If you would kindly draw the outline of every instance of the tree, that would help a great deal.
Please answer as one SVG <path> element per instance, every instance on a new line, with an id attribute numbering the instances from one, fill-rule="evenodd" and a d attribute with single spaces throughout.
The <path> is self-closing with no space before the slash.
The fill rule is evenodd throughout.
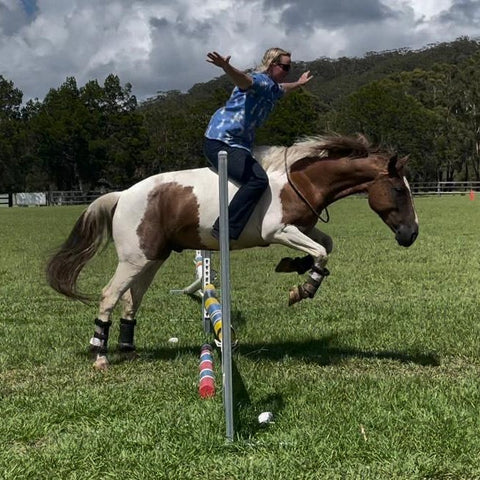
<path id="1" fill-rule="evenodd" d="M 457 95 L 458 100 L 457 117 L 466 125 L 468 132 L 468 136 L 469 150 L 466 156 L 466 174 L 468 178 L 468 165 L 471 165 L 474 175 L 474 179 L 480 181 L 480 87 L 477 80 L 480 74 L 480 54 L 476 54 L 467 60 L 461 70 L 457 80 L 458 84 Z"/>
<path id="2" fill-rule="evenodd" d="M 75 78 L 69 76 L 59 89 L 51 89 L 41 105 L 29 109 L 30 138 L 35 144 L 35 161 L 31 162 L 34 169 L 43 168 L 47 174 L 48 182 L 51 188 L 89 190 L 95 188 L 99 179 L 103 178 L 120 189 L 139 179 L 141 172 L 142 155 L 149 143 L 143 124 L 143 117 L 136 112 L 136 99 L 131 93 L 131 85 L 127 84 L 122 88 L 118 77 L 111 75 L 106 78 L 103 88 L 95 81 L 88 82 L 84 87 L 78 88 Z"/>
<path id="3" fill-rule="evenodd" d="M 114 75 L 109 75 L 106 79 L 102 88 L 95 82 L 91 82 L 81 89 L 81 98 L 83 103 L 89 106 L 90 116 L 90 126 L 95 130 L 89 130 L 90 163 L 95 165 L 98 173 L 96 180 L 101 176 L 114 186 L 121 187 L 128 186 L 143 177 L 144 168 L 143 166 L 144 152 L 148 149 L 149 141 L 146 130 L 143 124 L 143 116 L 136 111 L 137 105 L 136 97 L 131 93 L 132 86 L 128 83 L 122 88 L 119 78 Z"/>
<path id="4" fill-rule="evenodd" d="M 23 94 L 19 89 L 15 88 L 13 82 L 7 80 L 0 74 L 0 191 L 6 191 L 10 192 L 16 190 L 18 185 L 21 184 L 21 171 L 19 163 L 19 159 L 21 146 L 20 138 L 21 134 L 20 110 Z"/>
<path id="5" fill-rule="evenodd" d="M 256 138 L 256 144 L 261 145 L 291 145 L 299 138 L 315 134 L 318 134 L 319 122 L 320 103 L 317 98 L 307 91 L 302 89 L 288 95 L 279 102 L 266 123 L 258 130 Z"/>
<path id="6" fill-rule="evenodd" d="M 177 91 L 169 92 L 157 100 L 154 108 L 150 107 L 142 110 L 150 139 L 150 149 L 148 155 L 149 160 L 148 169 L 145 173 L 150 174 L 167 171 L 206 166 L 206 161 L 203 155 L 203 141 L 204 133 L 212 113 L 224 103 L 225 97 L 223 92 L 215 90 L 212 95 L 206 96 L 192 102 L 188 100 L 187 96 Z"/>
<path id="7" fill-rule="evenodd" d="M 408 94 L 412 95 L 420 101 L 424 107 L 435 112 L 440 120 L 434 133 L 434 147 L 439 161 L 438 180 L 452 181 L 457 180 L 465 180 L 470 178 L 469 170 L 470 160 L 475 156 L 476 148 L 475 133 L 478 127 L 478 120 L 472 112 L 472 105 L 475 105 L 474 95 L 472 91 L 476 88 L 476 83 L 471 81 L 472 72 L 465 68 L 465 63 L 457 65 L 438 64 L 428 71 L 417 69 L 412 72 L 406 72 L 394 77 L 403 87 Z M 471 64 L 471 58 L 466 65 Z"/>
<path id="8" fill-rule="evenodd" d="M 442 118 L 436 111 L 425 108 L 420 101 L 413 96 L 405 92 L 404 86 L 400 83 L 388 79 L 377 82 L 373 82 L 361 88 L 346 99 L 335 122 L 338 130 L 345 133 L 352 134 L 360 132 L 365 134 L 376 143 L 391 145 L 401 154 L 408 154 L 412 157 L 409 166 L 413 177 L 415 181 L 437 180 L 440 173 L 440 167 L 435 145 L 436 133 L 442 125 Z"/>

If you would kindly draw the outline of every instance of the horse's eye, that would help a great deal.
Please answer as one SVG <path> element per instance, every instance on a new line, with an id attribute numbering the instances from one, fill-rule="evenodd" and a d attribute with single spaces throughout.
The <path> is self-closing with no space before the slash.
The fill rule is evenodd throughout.
<path id="1" fill-rule="evenodd" d="M 404 188 L 402 187 L 394 187 L 394 191 L 397 193 L 402 193 L 404 192 Z"/>

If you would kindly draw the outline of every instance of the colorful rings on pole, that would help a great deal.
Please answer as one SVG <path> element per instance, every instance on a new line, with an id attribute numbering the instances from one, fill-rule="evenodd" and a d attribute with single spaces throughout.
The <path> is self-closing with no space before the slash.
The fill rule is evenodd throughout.
<path id="1" fill-rule="evenodd" d="M 220 342 L 222 341 L 222 308 L 217 295 L 214 284 L 207 284 L 204 288 L 204 297 L 205 309 L 206 309 L 211 321 L 216 339 Z"/>
<path id="2" fill-rule="evenodd" d="M 198 385 L 199 395 L 203 398 L 209 398 L 215 395 L 215 384 L 213 366 L 213 352 L 212 347 L 208 344 L 204 344 L 201 349 L 200 357 L 199 374 L 199 387 Z"/>

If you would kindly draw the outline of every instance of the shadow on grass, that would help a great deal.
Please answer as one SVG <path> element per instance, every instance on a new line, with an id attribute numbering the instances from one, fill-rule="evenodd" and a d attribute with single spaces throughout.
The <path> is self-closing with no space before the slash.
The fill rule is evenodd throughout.
<path id="1" fill-rule="evenodd" d="M 434 353 L 408 352 L 386 350 L 376 351 L 363 350 L 344 346 L 338 346 L 334 335 L 318 339 L 296 342 L 291 341 L 274 343 L 240 344 L 239 351 L 242 356 L 259 360 L 263 359 L 271 361 L 278 361 L 288 357 L 302 361 L 306 363 L 314 363 L 324 366 L 337 364 L 346 358 L 351 357 L 370 359 L 384 359 L 398 361 L 402 363 L 413 363 L 418 365 L 435 367 L 440 365 L 440 359 L 438 355 Z"/>
<path id="2" fill-rule="evenodd" d="M 271 343 L 240 343 L 232 359 L 232 374 L 234 431 L 237 438 L 246 439 L 261 433 L 265 426 L 258 423 L 258 415 L 263 412 L 274 412 L 277 416 L 284 408 L 285 402 L 282 396 L 276 393 L 252 402 L 241 374 L 236 365 L 236 360 L 242 357 L 258 361 L 276 362 L 281 361 L 288 357 L 306 363 L 322 366 L 335 365 L 350 357 L 369 359 L 390 360 L 406 363 L 413 363 L 421 366 L 434 367 L 441 365 L 438 355 L 430 353 L 391 351 L 368 351 L 352 348 L 338 346 L 334 335 L 326 337 L 296 342 L 291 341 Z M 180 355 L 192 355 L 196 357 L 200 354 L 200 345 L 187 346 L 168 346 L 144 349 L 139 348 L 137 352 L 139 360 L 148 362 L 162 360 L 174 360 Z M 121 354 L 113 347 L 109 355 L 112 364 L 119 364 L 132 358 Z"/>
<path id="3" fill-rule="evenodd" d="M 321 366 L 328 366 L 338 364 L 350 357 L 368 359 L 391 360 L 403 363 L 411 363 L 428 367 L 435 367 L 440 365 L 440 356 L 433 352 L 414 352 L 387 350 L 372 351 L 353 348 L 346 346 L 339 346 L 335 335 L 320 338 L 301 341 L 291 341 L 268 343 L 240 343 L 233 357 L 243 357 L 257 361 L 279 361 L 290 358 L 310 364 L 317 364 Z M 172 360 L 181 355 L 199 355 L 201 346 L 197 345 L 187 345 L 163 346 L 151 348 L 137 348 L 137 356 L 144 361 Z M 109 357 L 112 364 L 121 363 L 130 357 L 121 355 L 113 345 L 109 350 Z"/>

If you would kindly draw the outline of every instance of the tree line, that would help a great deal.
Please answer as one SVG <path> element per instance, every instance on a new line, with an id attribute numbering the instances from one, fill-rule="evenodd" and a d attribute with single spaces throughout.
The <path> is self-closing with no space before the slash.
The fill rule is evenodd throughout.
<path id="1" fill-rule="evenodd" d="M 0 75 L 0 192 L 68 190 L 122 189 L 151 174 L 207 165 L 202 153 L 202 135 L 211 115 L 228 97 L 233 86 L 226 76 L 195 86 L 187 93 L 175 91 L 164 92 L 139 105 L 130 84 L 123 85 L 117 75 L 111 74 L 100 84 L 96 79 L 79 87 L 74 77 L 69 77 L 60 87 L 51 89 L 42 101 L 37 99 L 22 103 L 23 93 L 9 80 Z M 290 145 L 300 137 L 331 132 L 346 134 L 363 133 L 374 142 L 392 147 L 400 153 L 410 155 L 410 180 L 415 181 L 447 181 L 480 180 L 480 50 L 478 41 L 462 38 L 448 44 L 440 44 L 415 52 L 403 50 L 367 54 L 363 59 L 320 59 L 313 62 L 293 64 L 292 78 L 309 68 L 315 77 L 307 87 L 282 99 L 267 123 L 257 134 L 257 144 Z"/>

